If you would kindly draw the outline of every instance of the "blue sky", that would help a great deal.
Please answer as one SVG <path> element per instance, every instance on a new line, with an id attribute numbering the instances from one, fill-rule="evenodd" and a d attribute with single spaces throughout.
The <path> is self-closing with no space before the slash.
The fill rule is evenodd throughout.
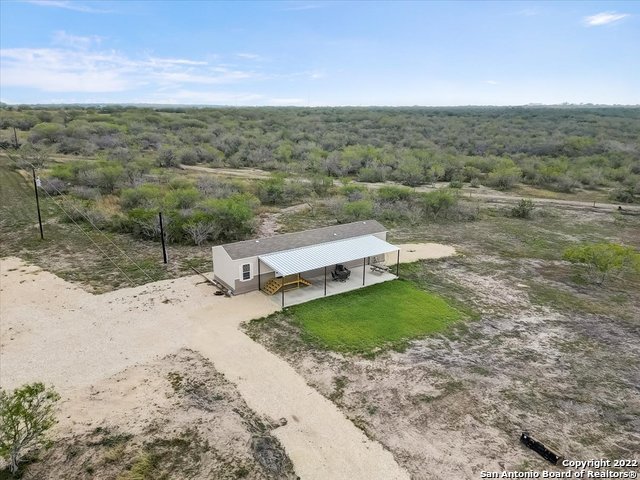
<path id="1" fill-rule="evenodd" d="M 0 1 L 0 98 L 7 103 L 87 102 L 252 105 L 505 105 L 573 103 L 640 104 L 640 2 L 325 2 L 319 1 L 253 2 L 115 2 L 47 0 L 9 1 Z"/>

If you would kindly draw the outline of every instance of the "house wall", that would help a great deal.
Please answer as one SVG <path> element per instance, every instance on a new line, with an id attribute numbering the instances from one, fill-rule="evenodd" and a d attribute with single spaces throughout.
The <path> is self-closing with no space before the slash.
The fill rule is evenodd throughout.
<path id="1" fill-rule="evenodd" d="M 234 270 L 233 261 L 226 252 L 222 246 L 214 246 L 212 249 L 213 273 L 215 278 L 223 283 L 232 290 L 235 283 L 236 276 Z"/>
<path id="2" fill-rule="evenodd" d="M 214 277 L 218 279 L 232 289 L 235 294 L 239 294 L 244 293 L 258 289 L 258 257 L 252 257 L 233 260 L 222 246 L 215 246 L 213 249 L 213 267 Z M 272 269 L 268 267 L 265 263 L 261 262 L 260 268 L 262 279 L 266 281 L 274 276 Z M 242 281 L 242 266 L 245 264 L 251 264 L 251 275 L 249 280 Z"/>
<path id="3" fill-rule="evenodd" d="M 381 232 L 373 234 L 371 234 L 381 239 L 382 240 L 386 241 L 387 239 L 387 232 L 385 231 L 386 232 Z"/>

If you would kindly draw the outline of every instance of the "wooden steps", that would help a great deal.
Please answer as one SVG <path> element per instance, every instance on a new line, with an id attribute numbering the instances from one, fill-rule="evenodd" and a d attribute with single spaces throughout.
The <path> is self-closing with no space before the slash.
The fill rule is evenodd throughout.
<path id="1" fill-rule="evenodd" d="M 280 279 L 272 278 L 274 279 L 270 279 L 263 287 L 262 290 L 269 295 L 273 295 L 279 291 L 282 285 Z"/>
<path id="2" fill-rule="evenodd" d="M 262 288 L 263 292 L 269 295 L 273 295 L 277 293 L 284 287 L 285 289 L 294 288 L 298 288 L 302 286 L 310 286 L 313 284 L 299 275 L 293 275 L 282 278 L 273 278 L 266 282 Z"/>

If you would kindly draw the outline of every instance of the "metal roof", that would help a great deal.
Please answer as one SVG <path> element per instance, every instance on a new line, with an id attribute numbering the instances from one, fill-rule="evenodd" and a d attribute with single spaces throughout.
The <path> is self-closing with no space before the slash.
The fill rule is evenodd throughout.
<path id="1" fill-rule="evenodd" d="M 277 276 L 284 276 L 303 272 L 327 266 L 378 255 L 400 250 L 399 248 L 373 235 L 367 235 L 359 237 L 331 242 L 259 256 L 259 259 L 275 271 Z"/>
<path id="2" fill-rule="evenodd" d="M 226 244 L 222 246 L 233 260 L 258 256 L 328 242 L 378 233 L 387 232 L 386 228 L 375 220 L 369 220 L 349 223 L 292 233 L 276 235 L 275 236 Z"/>

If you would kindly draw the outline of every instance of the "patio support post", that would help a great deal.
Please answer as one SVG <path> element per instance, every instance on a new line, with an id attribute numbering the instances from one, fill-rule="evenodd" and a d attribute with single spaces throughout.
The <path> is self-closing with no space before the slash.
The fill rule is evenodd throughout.
<path id="1" fill-rule="evenodd" d="M 261 291 L 261 284 L 260 267 L 260 262 L 261 264 L 259 257 L 258 258 L 258 283 L 259 291 Z"/>
<path id="2" fill-rule="evenodd" d="M 363 286 L 365 285 L 365 281 L 366 267 L 366 258 L 367 257 L 363 258 Z"/>
<path id="3" fill-rule="evenodd" d="M 396 276 L 399 277 L 399 265 L 400 251 L 398 248 L 397 255 L 397 259 L 396 272 Z"/>
<path id="4" fill-rule="evenodd" d="M 324 296 L 326 296 L 327 286 L 327 268 L 325 265 L 324 270 Z"/>
<path id="5" fill-rule="evenodd" d="M 285 298 L 284 277 L 283 275 L 282 282 L 282 288 L 281 292 L 282 298 L 281 304 L 282 302 L 282 308 L 284 308 L 285 304 Z"/>

